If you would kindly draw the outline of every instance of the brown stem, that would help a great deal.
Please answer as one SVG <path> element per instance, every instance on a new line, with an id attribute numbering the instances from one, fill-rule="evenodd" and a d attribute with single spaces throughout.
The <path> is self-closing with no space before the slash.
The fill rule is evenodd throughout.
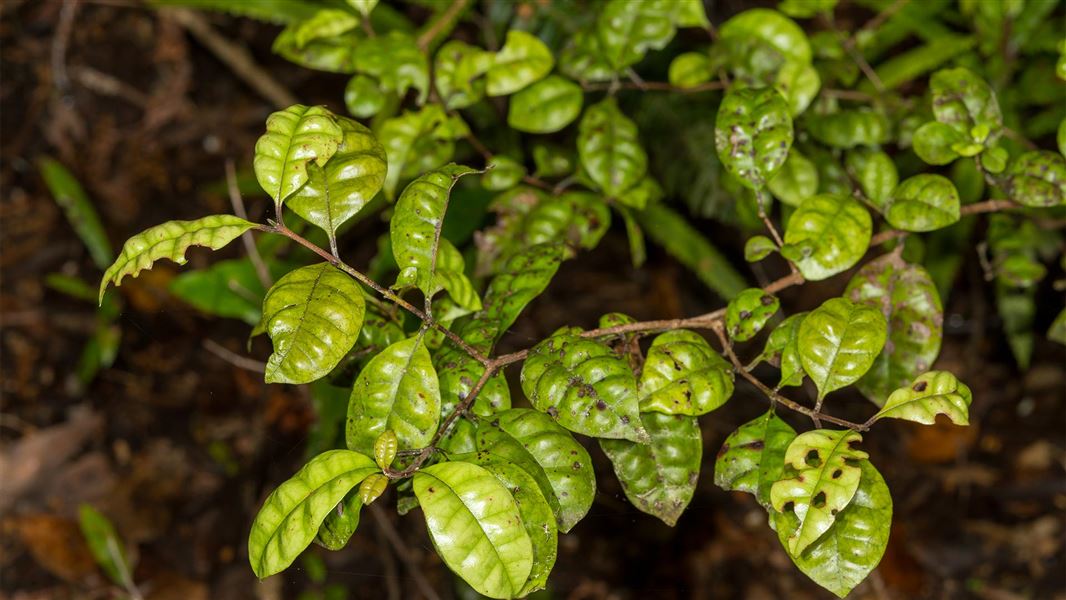
<path id="1" fill-rule="evenodd" d="M 242 234 L 242 242 L 253 266 L 257 276 L 265 290 L 273 286 L 269 271 L 260 254 L 250 231 Z M 227 187 L 232 207 L 236 216 L 247 221 L 248 217 L 238 185 L 234 164 L 232 160 L 227 159 L 225 166 Z"/>

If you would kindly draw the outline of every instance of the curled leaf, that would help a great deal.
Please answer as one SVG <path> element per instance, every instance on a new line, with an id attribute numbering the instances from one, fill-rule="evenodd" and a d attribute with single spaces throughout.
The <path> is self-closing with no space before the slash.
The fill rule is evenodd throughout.
<path id="1" fill-rule="evenodd" d="M 257 140 L 255 149 L 254 168 L 259 183 L 279 208 L 284 201 L 308 181 L 307 165 L 313 162 L 322 168 L 334 154 L 343 140 L 343 132 L 332 113 L 324 107 L 309 107 L 298 104 L 271 114 L 266 123 L 266 133 Z"/>
<path id="2" fill-rule="evenodd" d="M 945 414 L 955 425 L 969 425 L 969 407 L 972 402 L 972 394 L 969 388 L 950 373 L 945 371 L 931 371 L 916 378 L 912 384 L 899 388 L 890 395 L 881 410 L 874 416 L 873 420 L 879 420 L 883 418 L 896 418 L 913 421 L 929 425 L 934 424 L 937 414 Z"/>
<path id="3" fill-rule="evenodd" d="M 770 508 L 770 491 L 773 484 L 783 478 L 785 466 L 785 453 L 789 445 L 796 437 L 795 431 L 771 410 L 751 421 L 742 425 L 727 438 L 718 453 L 715 464 L 715 484 L 725 490 L 743 491 L 755 495 L 759 503 Z"/>

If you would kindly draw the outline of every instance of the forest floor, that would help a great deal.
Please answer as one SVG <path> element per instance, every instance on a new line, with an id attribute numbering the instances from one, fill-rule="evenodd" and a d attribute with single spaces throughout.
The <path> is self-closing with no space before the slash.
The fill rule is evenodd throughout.
<path id="1" fill-rule="evenodd" d="M 37 174 L 36 159 L 47 153 L 69 167 L 88 190 L 116 247 L 131 234 L 166 220 L 230 211 L 224 188 L 225 160 L 246 166 L 272 106 L 174 19 L 140 7 L 84 3 L 73 12 L 63 1 L 10 0 L 0 5 L 0 122 L 2 390 L 0 413 L 0 598 L 34 599 L 118 597 L 94 564 L 77 527 L 77 507 L 88 502 L 106 514 L 140 558 L 133 578 L 148 599 L 322 597 L 323 590 L 346 588 L 348 598 L 396 598 L 459 597 L 454 580 L 433 551 L 418 512 L 398 519 L 387 495 L 369 512 L 349 547 L 338 554 L 315 549 L 327 568 L 324 584 L 315 561 L 302 561 L 285 574 L 257 583 L 247 563 L 245 545 L 249 524 L 265 494 L 300 465 L 314 412 L 304 388 L 264 385 L 258 375 L 217 357 L 217 346 L 244 354 L 247 326 L 204 316 L 167 293 L 178 267 L 166 264 L 123 284 L 122 342 L 116 362 L 82 390 L 72 375 L 83 344 L 95 327 L 95 307 L 46 288 L 43 276 L 57 271 L 96 283 L 100 274 Z M 859 598 L 1066 598 L 1066 350 L 1039 335 L 1032 367 L 1021 373 L 1010 356 L 975 255 L 969 257 L 946 307 L 946 337 L 938 367 L 955 371 L 975 392 L 970 428 L 890 422 L 866 436 L 865 446 L 893 490 L 895 518 L 888 551 L 878 570 L 853 595 Z M 715 454 L 729 432 L 766 409 L 752 388 L 740 385 L 730 404 L 703 419 L 704 467 L 696 496 L 675 529 L 630 507 L 598 448 L 599 491 L 589 516 L 561 541 L 550 597 L 573 599 L 828 598 L 789 563 L 759 506 L 748 495 L 724 493 L 711 482 Z M 600 314 L 617 310 L 643 319 L 699 314 L 722 304 L 682 268 L 654 248 L 646 267 L 618 272 L 628 258 L 624 232 L 615 227 L 598 249 L 566 264 L 552 286 L 503 342 L 501 352 L 524 347 L 562 325 L 592 326 Z M 289 64 L 269 52 L 277 27 L 210 15 L 214 30 L 250 51 L 255 61 L 304 104 L 325 104 L 340 112 L 345 76 L 316 73 Z M 805 310 L 840 292 L 846 277 L 782 294 L 785 311 Z M 342 250 L 357 264 L 371 255 L 382 222 L 362 223 Z M 843 393 L 831 399 L 841 416 L 864 420 L 872 405 Z M 1042 305 L 1038 323 L 1049 323 L 1062 298 L 1046 289 L 1049 308 Z M 253 218 L 264 214 L 267 203 L 249 197 Z M 251 355 L 262 361 L 270 347 L 258 340 Z M 190 266 L 216 260 L 194 251 Z M 225 256 L 239 256 L 236 243 Z"/>

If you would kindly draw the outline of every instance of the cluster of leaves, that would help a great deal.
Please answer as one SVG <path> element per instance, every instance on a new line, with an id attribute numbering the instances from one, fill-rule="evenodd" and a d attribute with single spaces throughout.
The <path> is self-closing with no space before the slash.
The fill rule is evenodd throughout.
<path id="1" fill-rule="evenodd" d="M 668 48 L 679 28 L 711 28 L 698 0 L 612 1 L 565 16 L 571 27 L 560 40 L 551 11 L 525 18 L 526 30 L 506 29 L 513 15 L 488 15 L 491 38 L 504 40 L 497 51 L 443 38 L 469 6 L 462 0 L 442 7 L 419 33 L 397 10 L 366 0 L 343 4 L 288 3 L 275 51 L 308 67 L 351 74 L 344 102 L 353 117 L 373 118 L 372 129 L 322 107 L 293 106 L 272 114 L 255 149 L 254 175 L 274 204 L 276 220 L 260 225 L 228 214 L 166 223 L 132 237 L 105 273 L 100 292 L 164 258 L 180 263 L 193 244 L 216 249 L 253 230 L 277 236 L 323 260 L 306 266 L 285 264 L 264 236 L 255 247 L 269 258 L 259 302 L 204 300 L 201 291 L 235 281 L 244 292 L 258 288 L 249 260 L 223 263 L 174 288 L 203 308 L 247 320 L 274 345 L 265 372 L 266 382 L 347 386 L 343 450 L 326 445 L 267 498 L 251 529 L 248 550 L 254 572 L 262 578 L 285 570 L 310 543 L 341 549 L 358 528 L 360 509 L 394 487 L 401 513 L 419 505 L 441 560 L 478 592 L 496 598 L 522 597 L 547 585 L 560 533 L 569 531 L 590 508 L 597 485 L 589 453 L 574 434 L 596 439 L 633 505 L 673 526 L 694 496 L 703 450 L 698 418 L 728 403 L 738 374 L 765 393 L 772 408 L 726 438 L 715 463 L 715 484 L 755 495 L 793 562 L 816 583 L 843 597 L 877 566 L 888 540 L 893 505 L 887 484 L 859 446 L 864 432 L 886 417 L 931 424 L 938 415 L 968 425 L 971 391 L 951 373 L 932 369 L 943 339 L 943 302 L 955 269 L 935 249 L 967 246 L 967 214 L 996 211 L 984 251 L 1006 315 L 1031 298 L 1049 249 L 1062 252 L 1058 233 L 1039 230 L 1034 218 L 1064 210 L 1066 164 L 1061 153 L 1027 149 L 1007 134 L 1023 103 L 1015 97 L 1005 111 L 994 88 L 976 73 L 982 56 L 1001 47 L 939 36 L 939 3 L 907 3 L 849 38 L 832 29 L 808 36 L 791 18 L 831 17 L 835 2 L 783 1 L 780 10 L 748 10 L 721 24 L 710 47 L 671 56 L 668 82 L 657 86 L 638 79 L 634 68 L 650 53 Z M 566 260 L 598 244 L 614 213 L 622 216 L 636 262 L 644 255 L 644 230 L 730 301 L 724 310 L 664 324 L 610 312 L 593 331 L 566 326 L 526 351 L 494 356 L 495 345 Z M 748 240 L 744 256 L 755 263 L 776 254 L 791 274 L 763 288 L 749 288 L 702 235 L 666 204 L 667 193 L 652 172 L 639 123 L 624 112 L 619 92 L 627 87 L 697 94 L 706 120 L 713 120 L 715 166 L 736 205 L 736 222 L 768 229 Z M 896 247 L 855 271 L 843 294 L 806 313 L 780 318 L 779 289 L 846 273 L 885 242 Z M 959 9 L 978 31 L 1003 31 L 1022 52 L 1044 52 L 1041 18 L 964 2 Z M 339 258 L 338 233 L 391 201 L 388 233 L 366 275 Z M 865 423 L 851 423 L 821 411 L 828 395 L 853 385 L 879 408 Z M 485 190 L 498 193 L 486 206 L 497 219 L 479 232 L 455 219 Z M 866 63 L 917 29 L 928 44 L 882 62 L 874 71 Z M 1019 361 L 1032 345 L 1032 310 L 1027 324 L 1007 320 Z M 521 388 L 529 407 L 514 407 L 502 370 L 521 361 Z M 463 139 L 487 162 L 485 172 L 453 163 Z M 781 394 L 809 379 L 818 390 L 812 409 Z M 800 434 L 776 413 L 783 407 L 811 417 L 816 428 Z M 932 71 L 926 95 L 908 98 L 895 90 Z M 763 362 L 780 369 L 772 388 L 752 373 Z M 1011 66 L 992 62 L 991 81 L 1011 81 Z M 507 150 L 492 154 L 473 132 L 484 131 Z M 736 353 L 761 342 L 757 358 L 745 366 Z M 493 108 L 505 106 L 507 129 L 496 126 Z M 1034 1 L 1032 11 L 1048 15 L 1055 3 Z M 519 132 L 530 136 L 531 173 Z M 952 165 L 948 178 L 922 165 Z M 697 329 L 715 333 L 719 351 Z M 394 273 L 390 288 L 375 282 Z"/>

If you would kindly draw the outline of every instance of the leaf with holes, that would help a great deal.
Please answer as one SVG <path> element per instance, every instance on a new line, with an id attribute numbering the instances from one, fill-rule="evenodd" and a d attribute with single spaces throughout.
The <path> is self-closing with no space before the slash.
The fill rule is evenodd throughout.
<path id="1" fill-rule="evenodd" d="M 353 387 L 349 403 L 346 433 L 347 447 L 373 454 L 375 441 L 385 430 L 394 430 L 400 449 L 421 448 L 428 445 L 436 431 L 441 411 L 441 396 L 437 376 L 428 351 L 419 335 L 391 345 L 371 360 L 361 372 Z"/>
<path id="2" fill-rule="evenodd" d="M 943 228 L 958 221 L 960 217 L 960 200 L 954 184 L 945 177 L 933 174 L 920 174 L 904 180 L 887 199 L 884 210 L 885 218 L 893 227 L 907 231 L 924 232 Z"/>
<path id="3" fill-rule="evenodd" d="M 639 510 L 657 517 L 670 526 L 674 525 L 693 497 L 700 469 L 702 450 L 702 438 L 696 418 L 691 416 L 662 414 L 652 412 L 639 415 L 643 426 L 650 438 L 649 443 L 636 443 L 626 440 L 600 440 L 601 447 L 607 455 L 628 499 Z"/>
<path id="4" fill-rule="evenodd" d="M 331 238 L 343 223 L 357 214 L 381 190 L 386 176 L 387 160 L 384 149 L 369 130 L 354 120 L 338 117 L 337 122 L 343 132 L 342 141 L 333 157 L 322 167 L 312 163 L 307 166 L 308 181 L 285 202 L 288 207 L 302 218 L 325 231 Z"/>
<path id="5" fill-rule="evenodd" d="M 794 513 L 773 513 L 773 519 L 781 543 L 799 569 L 818 584 L 842 598 L 867 577 L 881 560 L 888 543 L 892 517 L 892 502 L 889 490 L 882 476 L 867 459 L 857 463 L 861 474 L 858 487 L 850 503 L 836 517 L 835 521 L 825 534 L 800 553 L 789 552 L 789 533 L 798 528 L 798 519 Z"/>
<path id="6" fill-rule="evenodd" d="M 286 569 L 313 540 L 327 516 L 351 490 L 368 476 L 379 471 L 373 460 L 367 456 L 348 450 L 332 450 L 318 455 L 312 459 L 290 479 L 283 483 L 267 498 L 252 524 L 248 545 L 249 560 L 255 575 L 261 579 Z"/>
<path id="7" fill-rule="evenodd" d="M 776 326 L 768 338 L 759 360 L 768 362 L 778 367 L 781 372 L 780 380 L 775 389 L 784 387 L 801 385 L 804 375 L 799 349 L 798 340 L 799 326 L 808 313 L 802 312 L 790 316 Z"/>
<path id="8" fill-rule="evenodd" d="M 117 287 L 127 275 L 137 277 L 142 270 L 151 268 L 156 261 L 165 258 L 182 265 L 186 263 L 185 253 L 190 246 L 204 246 L 216 251 L 257 225 L 237 217 L 229 215 L 213 215 L 193 221 L 170 221 L 148 229 L 128 239 L 114 262 L 104 273 L 99 290 L 99 302 L 102 306 L 104 293 L 111 282 Z"/>
<path id="9" fill-rule="evenodd" d="M 619 110 L 616 100 L 611 96 L 587 109 L 580 123 L 577 144 L 581 164 L 591 180 L 608 196 L 617 198 L 640 181 L 647 172 L 647 156 L 641 144 L 636 125 Z"/>
<path id="10" fill-rule="evenodd" d="M 295 270 L 278 280 L 267 293 L 263 303 L 263 316 L 259 328 L 270 336 L 274 349 L 266 364 L 265 379 L 266 383 L 309 383 L 324 376 L 337 366 L 358 339 L 365 312 L 365 297 L 358 283 L 328 263 L 320 263 Z"/>
<path id="11" fill-rule="evenodd" d="M 880 311 L 887 322 L 887 334 L 885 346 L 869 370 L 857 383 L 857 387 L 876 404 L 882 405 L 889 394 L 929 369 L 938 356 L 941 347 L 943 323 L 943 309 L 937 288 L 928 272 L 922 266 L 908 264 L 895 254 L 890 254 L 866 264 L 850 281 L 844 295 L 854 302 L 867 305 Z"/>
<path id="12" fill-rule="evenodd" d="M 512 94 L 541 79 L 550 73 L 554 64 L 554 58 L 548 47 L 536 36 L 520 30 L 512 29 L 507 32 L 504 45 L 496 54 L 492 64 L 487 73 L 487 92 L 489 96 L 500 96 Z"/>
<path id="13" fill-rule="evenodd" d="M 649 349 L 640 378 L 640 409 L 644 412 L 650 411 L 668 414 L 698 416 L 719 408 L 730 398 L 733 392 L 733 373 L 730 365 L 697 333 L 686 330 L 676 330 L 663 333 L 656 337 Z"/>
<path id="14" fill-rule="evenodd" d="M 872 222 L 869 212 L 856 200 L 847 196 L 835 194 L 821 194 L 807 199 L 794 211 L 787 224 L 781 255 L 793 261 L 807 280 L 822 280 L 849 269 L 859 261 L 866 252 L 872 233 Z"/>
<path id="15" fill-rule="evenodd" d="M 534 407 L 550 416 L 571 431 L 595 437 L 646 442 L 648 437 L 639 421 L 638 397 L 635 378 L 627 363 L 603 343 L 580 337 L 580 328 L 563 328 L 533 348 L 523 366 L 521 380 L 523 390 Z"/>
<path id="16" fill-rule="evenodd" d="M 554 513 L 561 531 L 567 532 L 583 518 L 591 506 L 595 495 L 596 483 L 591 458 L 583 446 L 565 429 L 545 414 L 527 408 L 515 408 L 493 415 L 492 420 L 479 426 L 477 437 L 477 450 L 501 456 L 527 469 L 537 482 Z"/>
<path id="17" fill-rule="evenodd" d="M 748 88 L 729 91 L 720 105 L 715 126 L 715 143 L 718 156 L 727 170 L 746 186 L 753 189 L 761 189 L 779 171 L 785 162 L 793 141 L 793 128 L 788 104 L 778 92 L 771 88 L 755 89 Z"/>
<path id="18" fill-rule="evenodd" d="M 278 211 L 283 202 L 308 181 L 307 166 L 313 162 L 322 168 L 334 154 L 343 140 L 344 133 L 333 114 L 324 107 L 309 107 L 298 104 L 272 114 L 267 120 L 265 133 L 256 143 L 254 161 L 254 171 L 261 186 L 274 201 Z"/>
<path id="19" fill-rule="evenodd" d="M 1022 154 L 1012 164 L 1009 171 L 1007 188 L 1011 200 L 1030 207 L 1053 207 L 1066 203 L 1066 160 L 1062 155 L 1047 151 L 1031 151 Z"/>
<path id="20" fill-rule="evenodd" d="M 520 511 L 510 492 L 492 473 L 480 466 L 463 462 L 448 462 L 423 468 L 415 473 L 413 480 L 414 492 L 425 515 L 428 532 L 438 553 L 446 564 L 478 593 L 494 598 L 513 598 L 522 590 L 531 572 L 533 563 L 533 549 L 531 541 L 523 525 Z"/>
<path id="21" fill-rule="evenodd" d="M 769 493 L 774 511 L 794 514 L 798 522 L 794 528 L 779 534 L 788 538 L 786 546 L 791 556 L 800 554 L 820 537 L 832 526 L 838 515 L 852 501 L 860 482 L 862 471 L 857 462 L 866 459 L 868 454 L 851 446 L 862 441 L 862 436 L 855 431 L 847 430 L 833 431 L 821 429 L 801 434 L 791 442 L 785 454 L 785 464 L 795 471 L 795 475 L 775 482 Z"/>
<path id="22" fill-rule="evenodd" d="M 727 307 L 725 319 L 726 330 L 733 341 L 738 342 L 747 341 L 754 337 L 779 310 L 780 302 L 776 297 L 758 288 L 750 288 L 743 291 L 731 300 Z"/>
<path id="23" fill-rule="evenodd" d="M 518 92 L 511 98 L 507 118 L 508 125 L 517 130 L 528 133 L 545 134 L 559 131 L 575 120 L 581 111 L 584 93 L 579 85 L 563 77 L 556 75 L 551 75 Z"/>
<path id="24" fill-rule="evenodd" d="M 833 391 L 854 383 L 868 371 L 885 344 L 887 333 L 886 320 L 879 310 L 865 305 L 854 303 L 844 298 L 832 298 L 807 315 L 799 326 L 797 341 L 801 361 L 804 369 L 817 386 L 820 398 Z"/>
<path id="25" fill-rule="evenodd" d="M 783 478 L 785 466 L 784 459 L 787 448 L 796 436 L 796 431 L 771 411 L 751 421 L 742 425 L 727 438 L 718 453 L 715 464 L 715 484 L 725 490 L 752 493 L 763 507 L 770 507 L 770 491 L 773 484 Z"/>
<path id="26" fill-rule="evenodd" d="M 897 418 L 930 425 L 934 424 L 937 414 L 945 414 L 955 425 L 969 425 L 969 407 L 972 402 L 972 391 L 951 373 L 944 371 L 930 371 L 919 376 L 909 385 L 899 388 L 890 395 L 882 408 L 874 417 L 875 421 L 884 418 Z"/>

